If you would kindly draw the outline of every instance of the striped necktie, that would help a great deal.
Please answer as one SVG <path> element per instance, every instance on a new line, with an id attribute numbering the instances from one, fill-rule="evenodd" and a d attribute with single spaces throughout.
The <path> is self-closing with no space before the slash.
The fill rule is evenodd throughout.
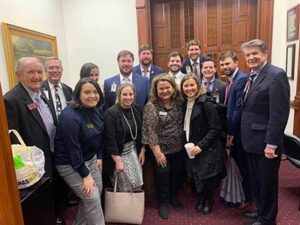
<path id="1" fill-rule="evenodd" d="M 249 76 L 249 79 L 247 83 L 246 84 L 244 91 L 244 101 L 247 99 L 249 91 L 253 83 L 255 78 L 257 75 L 257 73 L 253 71 L 252 71 Z"/>

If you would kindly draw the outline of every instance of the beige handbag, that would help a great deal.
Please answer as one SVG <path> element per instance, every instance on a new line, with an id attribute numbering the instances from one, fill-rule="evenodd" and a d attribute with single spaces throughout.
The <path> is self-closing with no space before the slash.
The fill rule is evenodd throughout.
<path id="1" fill-rule="evenodd" d="M 116 176 L 114 188 L 105 188 L 105 221 L 109 223 L 117 223 L 138 224 L 142 224 L 144 216 L 144 211 L 145 203 L 144 192 L 143 190 L 135 191 L 134 192 L 131 188 L 131 192 L 117 192 L 117 176 Z"/>

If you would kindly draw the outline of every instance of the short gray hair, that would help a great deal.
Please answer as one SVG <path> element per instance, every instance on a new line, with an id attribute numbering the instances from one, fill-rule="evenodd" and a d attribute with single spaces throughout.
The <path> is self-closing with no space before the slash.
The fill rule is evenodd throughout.
<path id="1" fill-rule="evenodd" d="M 51 61 L 55 60 L 60 62 L 61 69 L 62 67 L 63 69 L 62 62 L 58 57 L 47 57 L 44 62 L 44 67 L 46 72 L 47 68 L 46 70 L 47 66 L 47 64 L 50 60 Z"/>
<path id="2" fill-rule="evenodd" d="M 242 44 L 241 46 L 241 50 L 243 51 L 248 48 L 256 47 L 260 48 L 261 52 L 263 53 L 267 53 L 268 49 L 268 47 L 265 42 L 259 39 L 255 39 L 251 40 Z"/>
<path id="3" fill-rule="evenodd" d="M 19 72 L 23 71 L 24 64 L 27 62 L 39 62 L 41 65 L 43 70 L 44 68 L 42 63 L 38 58 L 34 57 L 21 57 L 21 58 L 17 60 L 15 67 L 15 72 Z"/>

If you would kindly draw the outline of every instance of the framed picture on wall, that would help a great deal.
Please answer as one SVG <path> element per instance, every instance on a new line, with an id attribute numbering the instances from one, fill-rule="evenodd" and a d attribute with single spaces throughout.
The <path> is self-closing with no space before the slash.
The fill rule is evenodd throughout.
<path id="1" fill-rule="evenodd" d="M 286 69 L 287 77 L 292 80 L 294 80 L 295 66 L 295 51 L 296 45 L 294 44 L 290 44 L 292 45 L 288 45 L 286 51 Z"/>
<path id="2" fill-rule="evenodd" d="M 299 18 L 300 4 L 292 8 L 287 11 L 287 42 L 293 41 L 299 39 Z"/>
<path id="3" fill-rule="evenodd" d="M 57 46 L 56 37 L 54 36 L 31 30 L 6 23 L 2 23 L 2 27 L 4 43 L 5 53 L 8 73 L 9 83 L 11 89 L 18 81 L 15 75 L 15 62 L 22 57 L 35 57 L 39 58 L 42 62 L 45 58 L 58 55 L 57 50 Z"/>

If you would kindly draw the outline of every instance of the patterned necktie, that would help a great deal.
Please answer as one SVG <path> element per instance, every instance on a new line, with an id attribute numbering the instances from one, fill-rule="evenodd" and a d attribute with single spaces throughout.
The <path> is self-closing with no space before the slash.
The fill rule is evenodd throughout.
<path id="1" fill-rule="evenodd" d="M 248 96 L 249 91 L 253 83 L 255 78 L 257 75 L 257 73 L 253 71 L 252 71 L 249 76 L 249 79 L 247 83 L 246 84 L 244 91 L 244 99 L 243 97 L 244 101 L 245 101 Z"/>
<path id="2" fill-rule="evenodd" d="M 146 77 L 147 77 L 149 70 L 148 69 L 144 69 L 143 71 L 143 75 Z"/>
<path id="3" fill-rule="evenodd" d="M 196 62 L 194 62 L 193 65 L 193 71 L 199 78 L 200 76 L 198 66 L 199 64 Z"/>
<path id="4" fill-rule="evenodd" d="M 207 91 L 210 92 L 210 88 L 209 87 L 211 83 L 210 81 L 206 81 L 205 83 L 204 81 L 204 85 Z"/>
<path id="5" fill-rule="evenodd" d="M 227 102 L 230 89 L 231 83 L 232 82 L 228 79 L 226 83 L 225 97 L 224 101 L 224 105 L 227 105 Z"/>
<path id="6" fill-rule="evenodd" d="M 59 116 L 62 110 L 62 105 L 60 97 L 58 91 L 58 87 L 59 89 L 58 85 L 54 85 L 55 93 L 56 106 L 56 110 L 57 116 Z"/>
<path id="7" fill-rule="evenodd" d="M 56 128 L 55 127 L 53 118 L 50 110 L 47 105 L 41 98 L 40 94 L 38 94 L 35 98 L 35 100 L 37 104 L 38 110 L 46 128 L 48 135 L 50 139 L 50 149 L 53 153 L 54 149 L 54 140 L 56 132 Z"/>

